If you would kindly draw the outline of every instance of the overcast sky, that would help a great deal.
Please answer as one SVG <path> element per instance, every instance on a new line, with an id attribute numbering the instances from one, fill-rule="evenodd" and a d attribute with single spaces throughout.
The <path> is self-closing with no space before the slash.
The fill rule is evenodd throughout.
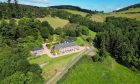
<path id="1" fill-rule="evenodd" d="M 93 10 L 104 11 L 109 12 L 114 10 L 119 9 L 123 7 L 125 7 L 133 4 L 140 3 L 140 0 L 18 0 L 20 4 L 25 4 L 39 6 L 47 7 L 47 6 L 62 5 L 70 5 L 79 6 L 79 7 Z M 0 0 L 1 1 L 8 1 L 6 0 Z"/>

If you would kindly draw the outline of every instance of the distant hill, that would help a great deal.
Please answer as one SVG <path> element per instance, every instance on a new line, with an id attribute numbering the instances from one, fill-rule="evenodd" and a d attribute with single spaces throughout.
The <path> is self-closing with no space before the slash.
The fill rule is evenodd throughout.
<path id="1" fill-rule="evenodd" d="M 64 9 L 76 10 L 79 11 L 89 13 L 98 13 L 100 11 L 96 11 L 95 9 L 95 11 L 87 9 L 83 9 L 77 6 L 67 5 L 60 5 L 56 6 L 50 6 L 49 8 Z"/>
<path id="2" fill-rule="evenodd" d="M 140 3 L 139 3 L 137 4 L 136 4 L 126 7 L 123 8 L 115 11 L 113 12 L 119 12 L 128 10 L 134 8 L 140 8 Z"/>
<path id="3" fill-rule="evenodd" d="M 14 3 L 10 3 L 10 6 L 8 3 L 4 3 L 0 2 L 0 19 L 1 17 L 6 18 L 10 18 L 10 17 L 14 18 L 29 17 L 34 17 L 32 16 L 37 17 L 43 17 L 48 15 L 49 13 L 50 15 L 50 10 L 46 7 L 40 7 L 28 5 L 20 4 L 19 3 L 17 7 Z"/>
<path id="4" fill-rule="evenodd" d="M 135 4 L 121 9 L 120 10 L 116 10 L 112 12 L 108 13 L 100 14 L 93 14 L 92 16 L 92 20 L 98 22 L 104 22 L 107 16 L 108 17 L 112 16 L 117 17 L 124 17 L 132 19 L 135 19 L 140 21 L 140 2 L 139 4 Z"/>

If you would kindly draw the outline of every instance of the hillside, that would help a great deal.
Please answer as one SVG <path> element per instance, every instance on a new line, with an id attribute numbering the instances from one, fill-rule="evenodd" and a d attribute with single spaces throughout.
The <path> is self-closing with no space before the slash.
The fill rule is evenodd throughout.
<path id="1" fill-rule="evenodd" d="M 130 9 L 118 12 L 119 13 L 132 14 L 134 14 L 139 13 L 140 15 L 140 8 L 128 8 Z"/>
<path id="2" fill-rule="evenodd" d="M 65 9 L 61 9 L 63 10 L 73 14 L 77 14 L 82 16 L 85 17 L 88 13 L 76 10 Z"/>
<path id="3" fill-rule="evenodd" d="M 115 12 L 119 12 L 126 11 L 130 9 L 134 9 L 132 8 L 136 9 L 134 8 L 140 8 L 140 3 L 132 5 L 131 5 L 127 7 L 125 7 L 121 9 L 114 11 Z"/>
<path id="4" fill-rule="evenodd" d="M 52 84 L 51 82 L 59 81 L 58 84 L 122 84 L 140 84 L 140 73 L 136 73 L 140 71 L 140 22 L 140 14 L 139 7 L 135 5 L 126 9 L 122 11 L 107 13 L 99 12 L 81 8 L 76 6 L 66 5 L 55 6 L 47 7 L 42 7 L 32 6 L 35 4 L 28 5 L 18 4 L 18 0 L 8 0 L 8 3 L 0 2 L 0 53 L 0 84 L 43 84 L 48 81 L 48 84 Z M 97 54 L 93 56 L 94 51 Z M 128 18 L 121 18 L 126 16 Z M 94 57 L 88 56 L 90 54 Z M 79 58 L 84 56 L 81 60 Z M 110 16 L 116 16 L 114 17 L 108 17 Z M 115 18 L 119 16 L 120 18 Z M 46 0 L 42 0 L 43 2 Z"/>
<path id="5" fill-rule="evenodd" d="M 74 67 L 70 69 L 68 73 L 57 83 L 60 84 L 138 84 L 140 81 L 139 76 L 140 78 L 140 75 L 139 75 L 136 73 L 121 65 L 115 62 L 111 57 L 107 57 L 102 63 L 97 62 L 93 62 L 91 58 L 86 56 L 80 60 Z"/>
<path id="6" fill-rule="evenodd" d="M 94 11 L 87 9 L 83 9 L 77 6 L 67 5 L 60 5 L 56 6 L 50 6 L 49 8 L 64 9 L 76 10 L 79 11 L 89 13 L 97 13 L 99 11 Z"/>
<path id="7" fill-rule="evenodd" d="M 112 16 L 119 17 L 124 17 L 132 19 L 140 20 L 140 4 L 136 4 L 131 6 L 130 6 L 120 9 L 120 10 L 109 13 L 105 13 L 95 14 L 92 15 L 92 20 L 98 22 L 104 22 L 107 16 L 108 17 Z"/>
<path id="8" fill-rule="evenodd" d="M 119 13 L 120 12 L 116 13 L 110 13 L 102 14 L 98 14 L 92 15 L 92 20 L 98 22 L 104 22 L 107 16 L 108 17 L 112 16 L 117 17 L 124 17 L 132 19 L 135 19 L 140 21 L 140 14 L 139 13 L 131 14 Z"/>

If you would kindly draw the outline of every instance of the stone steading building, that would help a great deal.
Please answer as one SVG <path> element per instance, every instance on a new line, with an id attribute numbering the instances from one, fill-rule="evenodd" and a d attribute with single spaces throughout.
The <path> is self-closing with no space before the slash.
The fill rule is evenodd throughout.
<path id="1" fill-rule="evenodd" d="M 77 50 L 79 50 L 79 46 L 72 40 L 65 40 L 61 42 L 62 43 L 56 44 L 54 45 L 51 51 L 51 52 L 53 55 L 57 55 L 66 53 L 71 52 Z"/>

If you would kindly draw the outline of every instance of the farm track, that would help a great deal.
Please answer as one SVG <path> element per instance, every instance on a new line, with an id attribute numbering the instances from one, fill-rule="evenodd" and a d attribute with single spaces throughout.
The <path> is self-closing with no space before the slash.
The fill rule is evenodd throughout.
<path id="1" fill-rule="evenodd" d="M 45 83 L 46 84 L 56 84 L 57 82 L 58 81 L 64 76 L 73 65 L 75 65 L 75 63 L 76 63 L 85 55 L 89 53 L 93 52 L 94 48 L 92 47 L 93 48 L 83 50 L 83 51 L 76 55 L 75 58 L 74 58 L 68 63 L 60 70 L 56 73 L 57 74 Z"/>

